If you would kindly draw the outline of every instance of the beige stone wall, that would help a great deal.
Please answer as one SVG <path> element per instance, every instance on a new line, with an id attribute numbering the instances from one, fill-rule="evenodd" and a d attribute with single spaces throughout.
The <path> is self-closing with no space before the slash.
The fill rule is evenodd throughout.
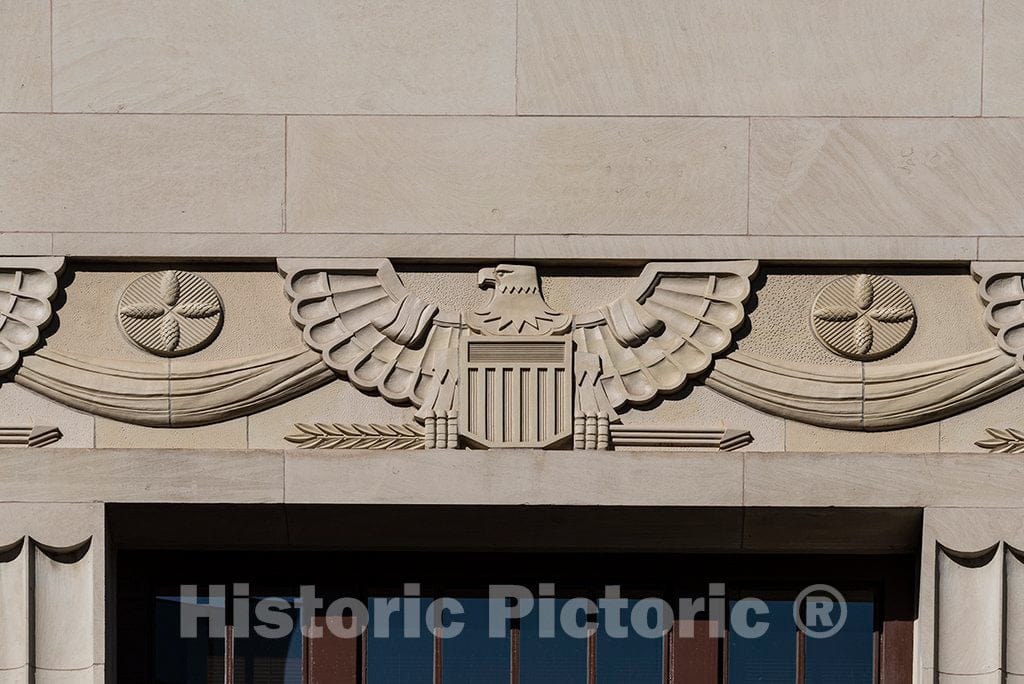
<path id="1" fill-rule="evenodd" d="M 764 277 L 741 350 L 783 349 L 793 359 L 849 370 L 859 365 L 825 356 L 805 330 L 810 299 L 832 272 L 896 268 L 892 262 L 931 262 L 929 269 L 900 275 L 922 313 L 918 334 L 892 363 L 968 353 L 990 344 L 966 262 L 1024 258 L 1024 0 L 379 0 L 250 0 L 0 0 L 0 256 L 55 255 L 116 262 L 91 267 L 77 260 L 50 351 L 91 351 L 128 362 L 144 358 L 114 329 L 113 303 L 139 259 L 191 266 L 218 285 L 231 315 L 222 335 L 200 358 L 215 360 L 281 350 L 300 342 L 270 260 L 280 257 L 389 257 L 408 268 L 411 262 L 548 261 L 578 269 L 629 261 L 629 270 L 647 260 L 750 258 L 798 265 L 793 273 Z M 763 413 L 702 387 L 623 417 L 626 424 L 669 422 L 750 429 L 756 441 L 742 452 L 509 452 L 437 451 L 431 454 L 285 451 L 284 436 L 297 421 L 403 422 L 412 413 L 337 381 L 263 412 L 189 429 L 141 427 L 76 411 L 7 381 L 0 388 L 0 418 L 60 426 L 63 449 L 3 449 L 0 461 L 0 551 L 41 578 L 32 604 L 19 574 L 0 599 L 25 608 L 17 638 L 0 645 L 0 669 L 37 667 L 39 681 L 57 679 L 64 670 L 100 675 L 107 651 L 100 607 L 106 574 L 102 502 L 587 505 L 634 506 L 925 508 L 917 669 L 919 678 L 1024 669 L 1024 627 L 996 625 L 996 609 L 966 616 L 963 630 L 988 637 L 983 651 L 942 623 L 944 607 L 981 597 L 995 605 L 1020 581 L 1020 455 L 984 453 L 974 445 L 988 427 L 1018 427 L 1023 398 L 1019 391 L 962 414 L 896 432 L 841 432 Z M 48 592 L 48 554 L 90 543 L 73 617 L 92 626 L 72 649 L 52 648 L 59 592 Z M 403 272 L 409 286 L 445 298 L 455 280 L 474 294 L 471 269 L 440 275 Z M 568 311 L 581 304 L 553 275 L 550 298 Z M 991 546 L 990 572 L 961 571 Z M 246 261 L 240 268 L 196 265 L 196 259 Z M 751 549 L 764 542 L 748 528 Z"/>
<path id="2" fill-rule="evenodd" d="M 1019 70 L 1024 56 L 1024 1 L 1013 0 L 866 0 L 859 2 L 660 0 L 439 0 L 435 2 L 228 2 L 201 0 L 0 0 L 0 254 L 266 257 L 328 254 L 409 258 L 627 259 L 717 257 L 967 260 L 1022 257 L 1024 220 L 1024 94 Z"/>

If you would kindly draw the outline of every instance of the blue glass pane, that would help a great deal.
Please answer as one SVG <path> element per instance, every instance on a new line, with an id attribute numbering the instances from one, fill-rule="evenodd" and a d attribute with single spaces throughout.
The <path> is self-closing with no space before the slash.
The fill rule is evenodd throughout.
<path id="1" fill-rule="evenodd" d="M 443 639 L 441 643 L 443 684 L 506 684 L 510 681 L 511 637 L 506 628 L 504 637 L 490 637 L 488 633 L 489 627 L 489 598 L 458 599 L 464 614 L 452 616 L 446 613 L 442 625 L 448 627 L 455 620 L 463 624 L 463 629 L 457 636 Z M 504 603 L 495 601 L 497 610 L 502 610 Z"/>
<path id="2" fill-rule="evenodd" d="M 652 637 L 646 630 L 636 631 L 630 619 L 637 601 L 627 601 L 626 607 L 617 611 L 620 617 L 613 623 L 627 627 L 625 638 L 621 638 L 609 628 L 612 623 L 607 609 L 603 605 L 599 611 L 599 624 L 596 647 L 597 680 L 602 684 L 660 684 L 663 680 L 663 636 Z M 646 624 L 654 631 L 660 622 L 654 611 L 649 611 L 640 625 Z M 641 619 L 642 612 L 638 612 L 638 619 Z"/>
<path id="3" fill-rule="evenodd" d="M 560 615 L 566 600 L 556 599 L 539 599 L 532 612 L 520 621 L 520 680 L 522 684 L 581 684 L 587 682 L 587 638 L 572 638 L 561 628 Z M 541 630 L 542 616 L 544 625 Z"/>
<path id="4" fill-rule="evenodd" d="M 805 680 L 806 684 L 871 684 L 873 676 L 874 607 L 871 601 L 849 601 L 847 605 L 847 618 L 841 629 L 834 635 L 824 638 L 806 638 Z M 840 610 L 838 603 L 823 607 L 821 617 L 828 617 L 817 622 L 823 626 L 839 624 Z M 814 628 L 811 619 L 814 615 L 808 614 L 808 625 Z M 809 611 L 813 614 L 813 608 L 809 606 Z"/>
<path id="5" fill-rule="evenodd" d="M 210 620 L 202 619 L 196 621 L 196 636 L 187 638 L 181 634 L 181 612 L 184 600 L 192 601 L 192 606 L 204 606 L 203 610 L 215 611 L 223 617 L 224 611 L 223 599 L 184 599 L 174 596 L 156 597 L 155 614 L 155 681 L 159 684 L 190 684 L 224 680 L 224 635 L 210 637 Z"/>
<path id="6" fill-rule="evenodd" d="M 793 605 L 792 601 L 778 600 L 765 601 L 757 604 L 765 613 L 744 610 L 744 606 L 754 605 L 740 601 L 730 601 L 731 618 L 728 639 L 728 672 L 730 684 L 764 683 L 777 684 L 791 684 L 796 681 L 796 666 L 797 630 L 792 611 Z M 753 630 L 747 632 L 745 625 Z"/>
<path id="7" fill-rule="evenodd" d="M 423 614 L 430 601 L 423 599 L 409 599 L 416 617 L 415 628 L 405 635 L 404 614 L 407 608 L 405 599 L 401 605 L 402 611 L 388 616 L 383 603 L 386 598 L 371 598 L 369 602 L 370 614 L 370 623 L 367 633 L 367 684 L 431 684 L 433 680 L 434 648 L 434 638 L 424 624 Z M 388 622 L 386 627 L 378 622 Z"/>
<path id="8" fill-rule="evenodd" d="M 302 641 L 299 612 L 294 599 L 269 601 L 254 597 L 250 601 L 248 633 L 243 632 L 236 621 L 234 647 L 234 672 L 233 681 L 242 684 L 302 684 Z"/>

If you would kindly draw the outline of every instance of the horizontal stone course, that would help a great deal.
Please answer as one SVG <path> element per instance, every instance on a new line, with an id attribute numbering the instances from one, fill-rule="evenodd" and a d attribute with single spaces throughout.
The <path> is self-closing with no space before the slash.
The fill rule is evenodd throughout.
<path id="1" fill-rule="evenodd" d="M 1024 233 L 1024 119 L 769 119 L 759 118 L 751 121 L 749 233 L 771 235 L 900 235 L 941 236 L 1018 235 Z"/>
<path id="2" fill-rule="evenodd" d="M 280 232 L 284 194 L 284 121 L 281 117 L 0 114 L 0 140 L 4 140 L 0 160 L 0 231 L 110 231 L 149 233 L 217 230 L 221 232 Z"/>
<path id="3" fill-rule="evenodd" d="M 980 260 L 991 261 L 1018 260 L 1024 258 L 1024 237 L 983 237 L 979 239 L 978 256 Z"/>
<path id="4" fill-rule="evenodd" d="M 280 257 L 376 257 L 438 261 L 508 259 L 515 258 L 543 261 L 596 260 L 600 262 L 703 259 L 759 259 L 767 261 L 904 261 L 939 262 L 983 260 L 1024 259 L 1024 241 L 1017 238 L 981 238 L 983 249 L 979 256 L 977 237 L 826 236 L 596 235 L 525 234 L 512 235 L 392 233 L 276 233 L 25 233 L 0 233 L 0 253 L 11 255 L 53 255 L 89 258 L 106 257 L 118 260 L 140 258 L 272 259 Z"/>
<path id="5" fill-rule="evenodd" d="M 179 0 L 141 4 L 130 0 L 54 0 L 54 106 L 56 111 L 249 113 L 514 114 L 516 0 L 445 0 L 441 2 L 328 2 L 321 0 L 230 2 Z"/>
<path id="6" fill-rule="evenodd" d="M 182 234 L 86 233 L 58 233 L 54 235 L 54 251 L 62 255 L 74 255 L 86 257 L 194 257 L 240 259 L 251 258 L 262 259 L 282 257 L 371 257 L 448 259 L 471 258 L 511 258 L 514 254 L 514 236 L 492 236 L 472 234 L 383 234 L 370 232 L 357 234 L 348 233 L 312 234 L 295 233 L 259 234 L 194 233 Z"/>
<path id="7" fill-rule="evenodd" d="M 985 40 L 984 59 L 985 69 L 983 111 L 984 116 L 1024 116 L 1024 82 L 1021 71 L 1024 60 L 1024 2 L 1020 0 L 985 0 Z"/>
<path id="8" fill-rule="evenodd" d="M 674 259 L 725 259 L 748 258 L 803 261 L 820 260 L 919 261 L 926 262 L 969 261 L 976 259 L 978 239 L 963 237 L 764 236 L 568 235 L 542 234 L 512 235 L 394 233 L 390 234 L 313 233 L 243 234 L 221 233 L 53 233 L 51 249 L 49 233 L 9 233 L 0 235 L 0 250 L 6 253 L 116 258 L 176 258 L 200 256 L 213 259 L 271 259 L 279 257 L 379 257 L 444 261 L 464 259 L 595 260 L 605 262 Z M 991 250 L 994 259 L 1020 242 L 1020 258 L 1024 258 L 1024 242 L 1008 238 Z"/>
<path id="9" fill-rule="evenodd" d="M 516 237 L 516 254 L 517 258 L 562 260 L 581 259 L 628 259 L 649 260 L 706 258 L 721 259 L 752 258 L 766 260 L 796 260 L 947 261 L 974 260 L 977 250 L 977 239 L 964 237 L 836 236 L 713 236 L 709 235 L 689 236 L 638 235 L 630 236 L 599 235 L 525 235 Z"/>
<path id="10" fill-rule="evenodd" d="M 696 258 L 967 260 L 982 257 L 975 239 L 1024 234 L 1024 119 L 915 119 L 583 117 L 332 117 L 0 114 L 0 135 L 10 142 L 0 160 L 0 253 L 154 257 L 199 254 L 208 257 L 338 255 L 441 259 L 506 257 L 627 259 Z M 54 233 L 51 248 L 40 238 L 30 233 Z M 144 234 L 145 238 L 89 236 Z"/>
<path id="11" fill-rule="evenodd" d="M 743 119 L 431 117 L 294 117 L 289 119 L 287 223 L 288 232 L 523 233 L 582 232 L 636 234 L 744 233 L 746 229 L 747 122 Z"/>
<path id="12" fill-rule="evenodd" d="M 106 502 L 428 504 L 749 506 L 758 507 L 914 507 L 937 506 L 992 508 L 1019 506 L 1024 480 L 1019 455 L 966 453 L 944 454 L 698 452 L 547 452 L 526 450 L 393 452 L 381 451 L 320 452 L 267 450 L 41 449 L 6 448 L 0 451 L 0 501 Z"/>
<path id="13" fill-rule="evenodd" d="M 0 0 L 0 85 L 0 112 L 49 111 L 51 106 L 50 93 L 50 8 L 48 0 Z"/>
<path id="14" fill-rule="evenodd" d="M 980 113 L 982 24 L 982 0 L 868 0 L 808 3 L 803 0 L 690 0 L 674 2 L 659 0 L 519 0 L 518 112 L 529 114 L 887 116 L 972 116 Z"/>

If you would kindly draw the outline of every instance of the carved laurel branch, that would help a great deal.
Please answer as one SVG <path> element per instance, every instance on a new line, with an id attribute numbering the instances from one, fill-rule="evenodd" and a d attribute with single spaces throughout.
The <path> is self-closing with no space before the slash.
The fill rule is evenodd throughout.
<path id="1" fill-rule="evenodd" d="M 977 446 L 987 450 L 991 453 L 1024 453 L 1024 431 L 1011 428 L 1000 429 L 992 428 L 987 428 L 986 431 L 993 439 L 982 440 L 975 443 Z"/>
<path id="2" fill-rule="evenodd" d="M 321 423 L 309 424 L 299 423 L 294 426 L 300 433 L 284 436 L 285 440 L 305 449 L 347 449 L 408 450 L 423 449 L 425 442 L 423 428 L 415 424 L 398 425 Z"/>

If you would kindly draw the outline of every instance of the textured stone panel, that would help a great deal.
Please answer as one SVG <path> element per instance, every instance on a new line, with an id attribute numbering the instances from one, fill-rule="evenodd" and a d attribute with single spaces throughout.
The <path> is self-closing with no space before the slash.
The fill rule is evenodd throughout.
<path id="1" fill-rule="evenodd" d="M 54 97 L 57 111 L 265 113 L 351 113 L 508 114 L 514 111 L 515 47 L 515 0 L 446 0 L 439 2 L 331 2 L 327 0 L 216 2 L 204 0 L 164 0 L 142 4 L 128 0 L 54 0 Z"/>
<path id="2" fill-rule="evenodd" d="M 193 271 L 217 288 L 224 306 L 224 324 L 217 337 L 208 347 L 175 361 L 164 360 L 131 344 L 118 326 L 117 306 L 120 293 L 144 271 L 121 271 L 89 268 L 79 266 L 68 279 L 65 289 L 67 304 L 58 310 L 59 325 L 47 336 L 47 348 L 67 354 L 148 362 L 155 371 L 177 367 L 198 361 L 214 361 L 245 358 L 301 345 L 301 333 L 291 322 L 288 315 L 290 304 L 284 293 L 283 279 L 271 269 L 252 271 L 227 268 Z M 176 262 L 183 269 L 195 268 L 195 264 Z M 158 272 L 170 264 L 160 264 L 151 267 Z"/>
<path id="3" fill-rule="evenodd" d="M 623 452 L 601 451 L 575 452 L 553 452 L 507 449 L 498 454 L 466 450 L 412 451 L 351 451 L 341 455 L 327 451 L 285 451 L 286 503 L 342 503 L 556 505 L 676 505 L 680 506 L 741 505 L 743 457 L 740 453 Z"/>
<path id="4" fill-rule="evenodd" d="M 98 417 L 96 421 L 96 448 L 154 448 L 177 449 L 247 449 L 247 418 L 241 418 L 206 426 L 183 428 L 155 428 L 129 424 Z"/>
<path id="5" fill-rule="evenodd" d="M 249 417 L 249 448 L 266 449 L 296 448 L 283 438 L 287 435 L 292 435 L 299 432 L 295 427 L 295 423 L 396 424 L 412 423 L 414 411 L 411 407 L 394 406 L 383 399 L 365 394 L 347 382 L 336 381 L 298 398 Z"/>
<path id="6" fill-rule="evenodd" d="M 1024 483 L 1019 467 L 1020 456 L 965 454 L 898 454 L 885 447 L 876 453 L 850 453 L 845 451 L 850 433 L 841 433 L 842 442 L 833 446 L 845 452 L 821 453 L 745 453 L 744 504 L 748 506 L 849 506 L 914 507 L 935 505 L 993 507 L 1017 506 L 1020 502 L 1020 488 Z"/>
<path id="7" fill-rule="evenodd" d="M 1019 120 L 943 119 L 755 119 L 751 128 L 750 227 L 751 234 L 788 235 L 1013 235 L 1024 232 L 1024 122 Z"/>
<path id="8" fill-rule="evenodd" d="M 740 120 L 431 118 L 365 117 L 304 118 L 289 120 L 288 165 L 288 229 L 296 231 L 441 232 L 651 232 L 656 233 L 743 232 L 746 224 L 746 122 Z"/>
<path id="9" fill-rule="evenodd" d="M 582 235 L 525 235 L 516 237 L 516 257 L 524 259 L 612 259 L 669 260 L 693 258 L 724 259 L 756 258 L 763 260 L 784 260 L 839 259 L 881 261 L 963 261 L 975 259 L 978 239 L 969 237 L 926 238 L 918 237 L 864 237 L 818 236 L 812 239 L 805 237 L 730 235 L 726 236 Z M 1019 252 L 1024 254 L 1024 245 Z"/>
<path id="10" fill-rule="evenodd" d="M 37 112 L 50 111 L 50 6 L 48 0 L 0 0 L 0 65 L 0 112 L 33 111 Z"/>
<path id="11" fill-rule="evenodd" d="M 678 428 L 724 428 L 734 430 L 749 431 L 754 441 L 744 450 L 761 452 L 785 450 L 785 420 L 740 404 L 703 386 L 694 386 L 691 390 L 680 395 L 671 395 L 648 406 L 632 408 L 622 416 L 622 423 L 627 426 L 642 425 L 671 425 Z M 628 447 L 636 451 L 658 449 L 657 447 Z"/>
<path id="12" fill-rule="evenodd" d="M 942 273 L 918 273 L 893 267 L 892 271 L 882 268 L 871 271 L 892 279 L 908 292 L 917 312 L 917 319 L 913 335 L 906 345 L 888 358 L 868 362 L 868 368 L 892 367 L 978 352 L 994 346 L 993 334 L 984 326 L 984 308 L 977 294 L 977 285 L 965 270 Z M 811 329 L 811 309 L 817 293 L 830 282 L 844 273 L 857 272 L 847 269 L 829 270 L 765 266 L 755 292 L 757 299 L 749 314 L 750 329 L 737 343 L 739 350 L 755 357 L 839 368 L 857 368 L 858 362 L 836 355 L 817 342 Z M 950 328 L 950 321 L 958 321 L 955 331 Z"/>
<path id="13" fill-rule="evenodd" d="M 48 447 L 51 448 L 94 447 L 94 419 L 91 415 L 66 407 L 11 382 L 4 382 L 0 387 L 0 425 L 5 426 L 21 425 L 26 426 L 52 426 L 58 428 L 62 435 L 61 439 Z"/>
<path id="14" fill-rule="evenodd" d="M 275 232 L 281 230 L 284 177 L 284 122 L 268 117 L 213 116 L 193 117 L 165 116 L 65 116 L 13 114 L 0 116 L 0 137 L 5 143 L 0 159 L 0 230 L 28 230 L 153 232 L 162 231 Z"/>
<path id="15" fill-rule="evenodd" d="M 1018 237 L 1008 237 L 1002 238 L 995 237 L 991 238 L 982 238 L 978 239 L 979 260 L 986 261 L 995 261 L 1018 260 L 1024 259 L 1024 242 Z"/>
<path id="16" fill-rule="evenodd" d="M 209 233 L 203 234 L 59 233 L 53 236 L 55 254 L 72 254 L 77 256 L 128 257 L 179 257 L 264 258 L 325 256 L 343 257 L 434 258 L 442 259 L 461 258 L 511 259 L 514 254 L 514 235 L 501 236 L 470 234 L 373 234 L 309 233 L 245 234 Z M 0 233 L 0 251 L 11 254 L 24 253 L 49 254 L 50 234 Z"/>
<path id="17" fill-rule="evenodd" d="M 1024 393 L 1015 392 L 965 413 L 945 419 L 941 424 L 940 450 L 944 452 L 977 452 L 982 455 L 986 452 L 983 448 L 976 446 L 976 442 L 994 438 L 985 431 L 989 428 L 1004 430 L 1008 428 L 1024 430 Z"/>
<path id="18" fill-rule="evenodd" d="M 519 15 L 519 49 L 518 104 L 520 113 L 558 114 L 803 115 L 875 116 L 880 115 L 977 115 L 980 107 L 981 59 L 981 2 L 977 0 L 872 0 L 809 3 L 803 0 L 680 1 L 646 0 L 521 0 Z"/>
<path id="19" fill-rule="evenodd" d="M 1021 71 L 1024 60 L 1024 0 L 986 0 L 985 6 L 984 103 L 984 116 L 1024 116 L 1024 81 Z"/>
<path id="20" fill-rule="evenodd" d="M 939 451 L 939 423 L 934 423 L 905 429 L 882 432 L 854 432 L 843 430 L 836 430 L 800 423 L 789 419 L 786 423 L 786 450 L 797 452 L 837 452 L 864 453 L 862 452 L 918 453 Z"/>
<path id="21" fill-rule="evenodd" d="M 113 502 L 252 503 L 281 503 L 283 491 L 282 452 L 247 451 L 222 452 L 202 447 L 197 450 L 145 450 L 132 448 L 98 450 L 0 449 L 0 501 L 49 502 Z"/>
<path id="22" fill-rule="evenodd" d="M 747 122 L 737 119 L 587 119 L 571 118 L 297 117 L 289 120 L 288 165 L 288 231 L 310 232 L 537 233 L 546 232 L 641 233 L 740 233 L 746 230 Z"/>
<path id="23" fill-rule="evenodd" d="M 47 233 L 0 233 L 0 254 L 8 256 L 24 255 L 29 256 L 38 256 L 52 254 L 52 236 Z"/>

